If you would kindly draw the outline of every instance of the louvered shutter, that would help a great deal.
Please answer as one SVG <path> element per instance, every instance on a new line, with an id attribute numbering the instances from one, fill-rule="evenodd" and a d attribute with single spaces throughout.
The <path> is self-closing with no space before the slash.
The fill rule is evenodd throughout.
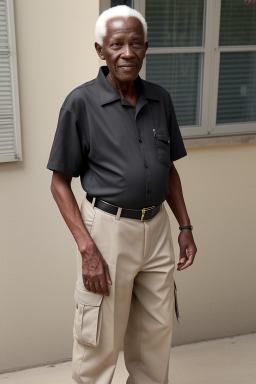
<path id="1" fill-rule="evenodd" d="M 202 76 L 204 57 L 203 53 L 197 52 L 197 47 L 203 47 L 204 43 L 204 22 L 205 0 L 146 0 L 146 18 L 148 25 L 148 37 L 150 50 L 148 51 L 146 65 L 146 79 L 159 84 L 166 88 L 170 93 L 173 100 L 178 121 L 181 126 L 199 126 L 201 120 Z M 193 52 L 189 53 L 185 53 L 181 48 L 194 48 Z M 162 49 L 162 53 L 153 50 L 155 49 Z M 177 53 L 174 48 L 178 48 L 181 53 Z"/>
<path id="2" fill-rule="evenodd" d="M 14 23 L 13 0 L 0 0 L 0 162 L 14 161 L 21 160 L 20 126 L 18 93 L 17 70 Z"/>
<path id="3" fill-rule="evenodd" d="M 243 1 L 222 0 L 221 7 L 220 29 L 219 44 L 221 48 L 220 59 L 219 85 L 218 89 L 217 124 L 226 124 L 244 122 L 256 122 L 256 53 L 255 49 L 256 45 L 256 4 L 247 4 Z M 239 50 L 245 46 L 245 51 Z M 227 46 L 229 51 L 224 51 Z"/>

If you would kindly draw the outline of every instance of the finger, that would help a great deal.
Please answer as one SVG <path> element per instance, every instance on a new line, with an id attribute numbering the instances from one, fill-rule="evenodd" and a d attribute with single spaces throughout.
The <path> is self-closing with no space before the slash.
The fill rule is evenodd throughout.
<path id="1" fill-rule="evenodd" d="M 185 269 L 191 265 L 192 265 L 194 260 L 194 256 L 191 255 L 184 264 L 179 266 L 178 269 L 179 271 Z"/>
<path id="2" fill-rule="evenodd" d="M 185 264 L 179 267 L 178 268 L 179 271 L 183 270 L 189 267 L 192 263 L 192 262 L 188 260 Z"/>
<path id="3" fill-rule="evenodd" d="M 187 257 L 180 257 L 179 262 L 179 264 L 183 264 L 188 260 Z"/>
<path id="4" fill-rule="evenodd" d="M 99 281 L 94 281 L 95 289 L 96 289 L 96 293 L 104 294 L 103 293 L 103 292 Z"/>
<path id="5" fill-rule="evenodd" d="M 181 266 L 182 268 L 183 264 L 184 266 L 185 264 L 188 260 L 188 258 L 186 257 L 180 257 L 177 267 L 179 267 L 177 269 L 179 270 Z"/>
<path id="6" fill-rule="evenodd" d="M 180 252 L 179 261 L 182 263 L 186 261 L 187 259 L 186 246 L 182 245 L 180 245 Z"/>
<path id="7" fill-rule="evenodd" d="M 100 280 L 100 283 L 102 291 L 104 295 L 109 296 L 109 292 L 107 283 L 105 279 L 101 279 L 103 280 Z"/>
<path id="8" fill-rule="evenodd" d="M 89 283 L 90 291 L 96 293 L 96 291 L 95 286 L 93 281 L 89 281 Z"/>
<path id="9" fill-rule="evenodd" d="M 88 279 L 87 278 L 83 276 L 83 280 L 84 286 L 86 289 L 87 290 L 89 291 L 90 290 L 89 283 Z"/>
<path id="10" fill-rule="evenodd" d="M 180 261 L 177 265 L 177 270 L 180 271 L 182 267 L 186 264 L 187 260 L 187 258 L 185 261 L 181 263 Z"/>
<path id="11" fill-rule="evenodd" d="M 107 264 L 103 267 L 105 268 L 105 272 L 107 280 L 107 283 L 110 285 L 112 285 L 112 283 L 109 271 L 108 265 Z"/>

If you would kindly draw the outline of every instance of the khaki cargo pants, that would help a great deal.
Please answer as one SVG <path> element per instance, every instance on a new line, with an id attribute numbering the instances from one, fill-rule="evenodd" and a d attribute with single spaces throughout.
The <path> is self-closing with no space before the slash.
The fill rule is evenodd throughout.
<path id="1" fill-rule="evenodd" d="M 160 211 L 152 220 L 143 222 L 132 219 L 122 218 L 118 220 L 115 216 L 95 208 L 84 198 L 81 209 L 82 216 L 85 224 L 100 251 L 108 264 L 112 283 L 109 297 L 89 292 L 83 286 L 81 267 L 81 256 L 78 251 L 78 276 L 75 294 L 76 307 L 74 325 L 74 340 L 72 370 L 73 382 L 81 384 L 111 384 L 120 348 L 123 341 L 126 368 L 129 373 L 127 384 L 168 384 L 168 367 L 173 325 L 174 303 L 174 284 L 173 275 L 175 264 L 169 219 L 163 204 Z"/>

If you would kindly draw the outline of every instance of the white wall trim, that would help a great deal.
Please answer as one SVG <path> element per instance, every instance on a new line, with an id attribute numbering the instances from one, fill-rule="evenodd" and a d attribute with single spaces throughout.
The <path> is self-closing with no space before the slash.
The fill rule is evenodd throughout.
<path id="1" fill-rule="evenodd" d="M 225 146 L 247 144 L 256 144 L 256 134 L 244 134 L 242 135 L 221 136 L 217 137 L 211 136 L 212 137 L 190 138 L 184 138 L 184 143 L 186 148 L 199 148 L 208 147 Z"/>

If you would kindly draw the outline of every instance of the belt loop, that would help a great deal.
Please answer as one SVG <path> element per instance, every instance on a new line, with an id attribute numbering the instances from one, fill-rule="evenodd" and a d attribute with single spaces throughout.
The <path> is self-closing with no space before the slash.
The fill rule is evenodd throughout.
<path id="1" fill-rule="evenodd" d="M 115 219 L 119 221 L 120 220 L 121 212 L 122 212 L 122 208 L 120 207 L 118 207 L 117 213 L 115 217 Z"/>
<path id="2" fill-rule="evenodd" d="M 93 197 L 92 204 L 93 209 L 95 205 L 96 197 Z"/>

